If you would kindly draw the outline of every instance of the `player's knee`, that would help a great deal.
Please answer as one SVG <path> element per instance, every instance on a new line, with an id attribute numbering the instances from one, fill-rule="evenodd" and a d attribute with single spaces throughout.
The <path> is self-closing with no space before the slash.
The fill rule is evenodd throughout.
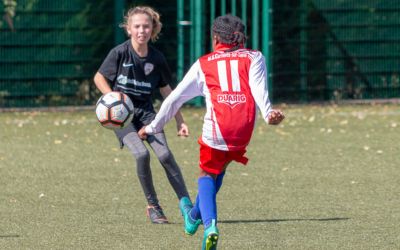
<path id="1" fill-rule="evenodd" d="M 147 151 L 136 152 L 135 155 L 135 157 L 138 163 L 141 162 L 149 162 L 150 160 L 150 155 L 149 151 L 145 150 Z"/>
<path id="2" fill-rule="evenodd" d="M 218 178 L 217 177 L 217 175 L 212 173 L 210 173 L 202 169 L 200 169 L 199 177 L 210 177 L 214 179 Z"/>
<path id="3" fill-rule="evenodd" d="M 174 159 L 172 154 L 171 151 L 168 150 L 166 151 L 162 154 L 158 155 L 158 158 L 160 162 L 163 166 L 170 165 L 174 162 Z"/>

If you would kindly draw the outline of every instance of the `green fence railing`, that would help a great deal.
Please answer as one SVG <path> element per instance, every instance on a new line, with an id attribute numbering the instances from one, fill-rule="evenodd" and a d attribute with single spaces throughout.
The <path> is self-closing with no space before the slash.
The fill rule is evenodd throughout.
<path id="1" fill-rule="evenodd" d="M 113 1 L 102 1 L 104 2 L 79 0 L 63 1 L 41 0 L 34 1 L 30 0 L 17 0 L 16 13 L 12 21 L 13 31 L 6 22 L 0 22 L 0 107 L 26 107 L 72 105 L 83 105 L 92 103 L 91 92 L 91 79 L 96 66 L 97 68 L 100 60 L 95 56 L 98 52 L 109 48 L 114 43 L 109 38 L 113 31 L 112 22 L 112 15 L 98 15 L 111 7 Z"/>
<path id="2" fill-rule="evenodd" d="M 400 0 L 303 0 L 299 1 L 279 0 L 214 0 L 207 1 L 193 0 L 142 0 L 138 1 L 118 0 L 113 1 L 77 0 L 63 1 L 41 0 L 0 1 L 0 12 L 15 11 L 15 15 L 4 15 L 0 22 L 0 107 L 35 107 L 71 105 L 93 105 L 99 93 L 95 90 L 92 77 L 109 50 L 117 43 L 126 39 L 118 26 L 124 11 L 130 6 L 145 4 L 155 7 L 161 14 L 163 25 L 160 40 L 153 44 L 164 52 L 176 80 L 179 80 L 197 56 L 210 50 L 210 35 L 209 28 L 214 16 L 232 12 L 243 19 L 247 27 L 248 47 L 263 50 L 269 69 L 269 89 L 274 102 L 300 102 L 400 98 Z M 3 4 L 16 1 L 16 9 Z"/>
<path id="3" fill-rule="evenodd" d="M 276 3 L 274 9 L 274 96 L 283 101 L 287 100 L 304 102 L 326 100 L 336 100 L 390 98 L 400 98 L 399 74 L 400 70 L 400 2 L 396 0 L 359 0 L 339 1 L 305 0 L 295 4 Z"/>

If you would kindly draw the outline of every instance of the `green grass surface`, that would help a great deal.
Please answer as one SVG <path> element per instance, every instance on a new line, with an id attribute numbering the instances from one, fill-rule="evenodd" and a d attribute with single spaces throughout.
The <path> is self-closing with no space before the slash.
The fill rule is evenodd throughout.
<path id="1" fill-rule="evenodd" d="M 258 120 L 251 143 L 248 148 L 249 165 L 245 167 L 235 163 L 230 166 L 218 198 L 221 237 L 218 249 L 400 249 L 400 109 L 397 105 L 377 106 L 294 106 L 282 107 L 288 118 L 278 127 L 269 126 Z M 93 112 L 57 113 L 0 113 L 0 249 L 200 249 L 202 229 L 193 237 L 184 235 L 182 220 L 177 207 L 178 202 L 161 167 L 152 154 L 152 166 L 156 189 L 165 212 L 172 224 L 168 225 L 151 225 L 145 216 L 145 199 L 137 179 L 134 161 L 127 149 L 121 150 L 113 133 L 99 126 Z M 196 140 L 201 132 L 203 109 L 184 109 L 184 115 L 191 130 L 191 138 L 183 139 L 177 137 L 174 122 L 170 122 L 166 128 L 169 145 L 181 167 L 191 195 L 196 195 L 198 148 Z"/>

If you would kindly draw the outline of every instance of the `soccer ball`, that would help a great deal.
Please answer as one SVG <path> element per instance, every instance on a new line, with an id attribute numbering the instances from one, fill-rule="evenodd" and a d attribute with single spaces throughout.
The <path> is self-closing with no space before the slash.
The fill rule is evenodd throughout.
<path id="1" fill-rule="evenodd" d="M 98 120 L 103 127 L 110 129 L 118 129 L 122 128 L 131 123 L 133 117 L 133 113 L 134 107 L 132 102 L 129 97 L 125 94 L 121 92 L 117 92 L 113 91 L 105 94 L 98 99 L 96 106 L 96 115 Z"/>

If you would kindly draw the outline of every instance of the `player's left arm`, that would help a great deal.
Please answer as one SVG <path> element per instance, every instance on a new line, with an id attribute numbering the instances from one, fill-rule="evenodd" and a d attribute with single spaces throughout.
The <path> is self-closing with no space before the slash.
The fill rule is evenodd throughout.
<path id="1" fill-rule="evenodd" d="M 254 58 L 251 64 L 249 72 L 249 84 L 251 89 L 252 95 L 257 105 L 261 111 L 263 117 L 266 122 L 271 125 L 276 125 L 280 123 L 285 117 L 281 110 L 272 109 L 272 106 L 269 97 L 267 79 L 267 70 L 264 56 L 259 52 Z"/>
<path id="2" fill-rule="evenodd" d="M 176 125 L 177 123 L 178 136 L 185 136 L 185 137 L 189 136 L 189 129 L 187 125 L 185 124 L 184 119 L 180 111 L 179 109 L 175 115 Z M 160 88 L 160 93 L 161 95 L 164 99 L 168 97 L 172 91 L 172 89 L 169 84 L 165 86 Z"/>

